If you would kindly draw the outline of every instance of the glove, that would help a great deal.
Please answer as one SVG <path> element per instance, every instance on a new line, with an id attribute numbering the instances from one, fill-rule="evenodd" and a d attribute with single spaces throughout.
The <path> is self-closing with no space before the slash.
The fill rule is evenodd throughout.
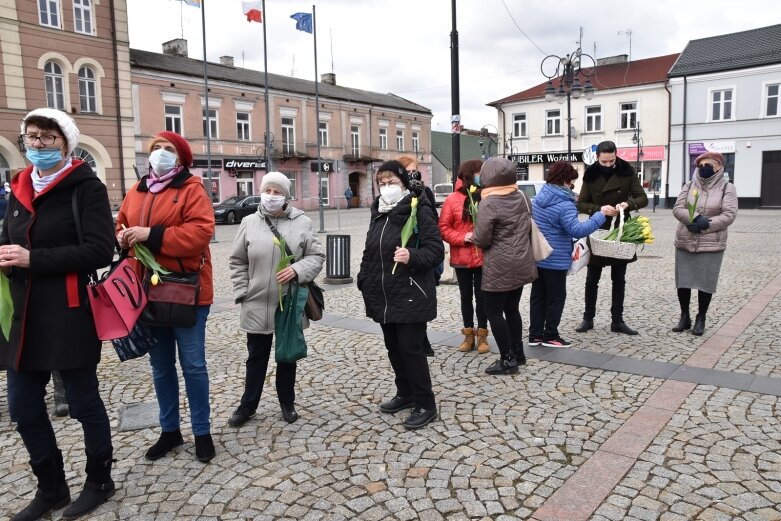
<path id="1" fill-rule="evenodd" d="M 700 230 L 701 231 L 706 230 L 709 228 L 710 224 L 710 219 L 707 218 L 701 215 L 698 215 L 694 220 L 694 224 L 697 224 Z"/>
<path id="2" fill-rule="evenodd" d="M 698 234 L 701 232 L 699 226 L 696 222 L 691 222 L 693 223 L 688 223 L 687 222 L 686 227 L 690 233 L 694 234 Z"/>

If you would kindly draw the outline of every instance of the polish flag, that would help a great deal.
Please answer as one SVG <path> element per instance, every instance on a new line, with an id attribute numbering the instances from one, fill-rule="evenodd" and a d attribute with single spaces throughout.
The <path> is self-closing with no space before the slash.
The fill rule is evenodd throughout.
<path id="1" fill-rule="evenodd" d="M 254 21 L 260 23 L 262 23 L 261 1 L 249 1 L 243 0 L 242 3 L 243 11 L 247 18 L 247 21 L 250 22 Z"/>

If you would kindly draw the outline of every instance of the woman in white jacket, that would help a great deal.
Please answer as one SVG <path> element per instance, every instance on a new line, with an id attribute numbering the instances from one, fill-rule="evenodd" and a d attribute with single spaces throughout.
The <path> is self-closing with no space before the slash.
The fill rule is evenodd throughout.
<path id="1" fill-rule="evenodd" d="M 245 390 L 240 404 L 227 423 L 238 428 L 255 415 L 262 392 L 272 345 L 275 324 L 274 320 L 278 302 L 278 286 L 283 285 L 283 293 L 287 284 L 293 281 L 303 284 L 313 281 L 322 268 L 326 256 L 311 221 L 302 210 L 293 207 L 289 204 L 291 183 L 283 173 L 269 172 L 263 176 L 261 183 L 261 202 L 257 212 L 243 219 L 233 243 L 229 261 L 235 301 L 241 304 L 240 328 L 247 333 L 248 357 L 246 363 Z M 284 421 L 293 422 L 299 418 L 294 405 L 295 395 L 294 391 L 296 363 L 277 363 L 276 387 Z M 283 270 L 276 272 L 276 266 L 280 259 L 280 250 L 273 242 L 274 236 L 271 226 L 282 236 L 296 260 Z M 304 327 L 308 327 L 308 320 L 303 316 Z"/>

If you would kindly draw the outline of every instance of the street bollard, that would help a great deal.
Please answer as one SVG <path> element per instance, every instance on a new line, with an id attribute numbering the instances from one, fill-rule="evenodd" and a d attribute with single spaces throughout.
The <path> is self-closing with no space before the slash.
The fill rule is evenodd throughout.
<path id="1" fill-rule="evenodd" d="M 323 281 L 327 284 L 348 284 L 353 282 L 353 278 L 350 275 L 350 235 L 326 235 L 326 276 Z"/>

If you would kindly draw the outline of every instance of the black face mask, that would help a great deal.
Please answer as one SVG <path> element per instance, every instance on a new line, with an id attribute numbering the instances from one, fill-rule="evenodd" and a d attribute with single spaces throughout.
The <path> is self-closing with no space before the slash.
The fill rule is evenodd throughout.
<path id="1" fill-rule="evenodd" d="M 715 172 L 712 165 L 708 164 L 705 164 L 699 168 L 699 172 L 700 176 L 706 179 L 709 178 L 714 175 Z"/>
<path id="2" fill-rule="evenodd" d="M 614 169 L 614 165 L 606 166 L 600 164 L 599 167 L 600 171 L 604 174 L 608 174 L 612 172 Z"/>

